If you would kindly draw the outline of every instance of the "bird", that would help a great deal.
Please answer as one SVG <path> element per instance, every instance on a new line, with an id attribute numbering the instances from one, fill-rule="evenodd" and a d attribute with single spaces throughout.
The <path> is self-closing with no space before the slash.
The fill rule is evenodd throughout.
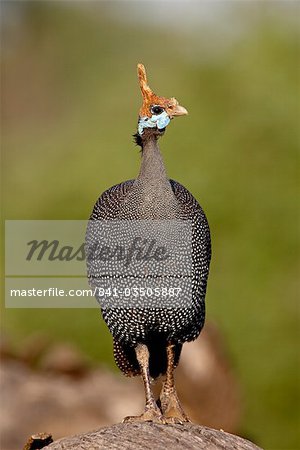
<path id="1" fill-rule="evenodd" d="M 124 422 L 147 421 L 159 423 L 181 423 L 190 421 L 178 398 L 175 383 L 174 371 L 178 364 L 183 344 L 196 339 L 205 324 L 205 300 L 211 255 L 211 241 L 209 225 L 204 211 L 192 194 L 180 183 L 168 178 L 158 141 L 162 137 L 173 118 L 188 115 L 187 110 L 173 97 L 169 98 L 156 95 L 149 86 L 144 65 L 139 63 L 137 67 L 138 80 L 142 96 L 142 105 L 139 111 L 137 129 L 133 139 L 141 149 L 141 164 L 137 177 L 112 186 L 99 197 L 89 218 L 86 234 L 86 247 L 87 273 L 90 286 L 101 287 L 107 281 L 119 283 L 119 287 L 129 282 L 128 298 L 118 303 L 116 298 L 125 293 L 118 288 L 110 298 L 104 301 L 104 290 L 95 290 L 95 296 L 100 304 L 102 316 L 113 337 L 113 351 L 116 364 L 125 376 L 141 376 L 145 393 L 145 408 L 141 415 L 125 417 Z M 104 246 L 104 253 L 99 250 L 102 242 L 114 242 L 119 233 L 114 230 L 119 223 L 122 229 L 121 235 L 128 244 L 139 223 L 152 237 L 156 235 L 156 243 L 166 242 L 177 257 L 173 258 L 164 253 L 168 247 L 160 246 L 161 258 L 152 261 L 140 259 L 140 265 L 133 263 L 128 273 L 125 264 L 121 271 L 107 256 L 110 247 Z M 146 303 L 145 296 L 134 296 L 137 281 L 151 283 L 151 296 L 156 287 L 155 304 Z M 171 297 L 172 282 L 183 287 L 181 295 L 167 303 L 162 287 L 167 282 L 167 292 Z M 163 376 L 161 392 L 157 400 L 153 394 L 152 381 Z M 120 246 L 118 265 L 124 257 L 124 247 Z M 134 250 L 138 251 L 136 237 Z"/>

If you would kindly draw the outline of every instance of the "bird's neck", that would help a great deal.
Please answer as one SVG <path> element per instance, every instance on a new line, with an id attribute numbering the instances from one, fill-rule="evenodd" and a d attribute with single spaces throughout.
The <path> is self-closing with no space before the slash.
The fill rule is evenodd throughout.
<path id="1" fill-rule="evenodd" d="M 158 144 L 157 136 L 153 135 L 149 135 L 143 143 L 142 148 L 142 158 L 140 170 L 139 174 L 137 179 L 142 182 L 149 183 L 153 184 L 154 182 L 158 186 L 162 184 L 164 185 L 169 184 L 166 171 L 161 153 Z"/>
<path id="2" fill-rule="evenodd" d="M 135 196 L 135 208 L 139 210 L 140 217 L 162 219 L 173 218 L 178 208 L 170 182 L 168 178 L 161 153 L 157 142 L 158 136 L 154 133 L 144 133 L 142 145 L 142 158 L 140 171 L 131 191 L 131 195 Z"/>

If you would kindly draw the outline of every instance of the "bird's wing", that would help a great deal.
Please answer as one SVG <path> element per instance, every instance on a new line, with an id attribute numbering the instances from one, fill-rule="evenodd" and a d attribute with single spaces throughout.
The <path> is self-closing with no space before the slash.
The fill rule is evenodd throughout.
<path id="1" fill-rule="evenodd" d="M 107 220 L 114 219 L 118 218 L 119 210 L 120 206 L 133 184 L 135 180 L 129 180 L 113 186 L 104 192 L 98 199 L 94 207 L 91 215 L 89 220 Z"/>
<path id="2" fill-rule="evenodd" d="M 192 194 L 182 185 L 176 181 L 170 180 L 171 187 L 177 200 L 180 204 L 185 214 L 186 219 L 192 220 L 193 248 L 193 263 L 195 272 L 199 274 L 202 281 L 203 279 L 203 289 L 206 290 L 206 283 L 208 275 L 211 256 L 211 242 L 209 225 L 205 214 L 202 208 Z"/>
<path id="3" fill-rule="evenodd" d="M 89 255 L 93 253 L 93 247 L 95 243 L 95 231 L 97 234 L 97 227 L 92 226 L 94 221 L 101 221 L 118 219 L 120 207 L 123 201 L 134 182 L 134 180 L 129 180 L 113 186 L 107 190 L 100 196 L 95 204 L 88 223 L 85 239 L 85 244 L 87 259 L 86 261 L 87 265 L 87 272 L 89 285 L 95 288 L 93 274 L 97 273 L 97 263 L 93 262 L 93 258 L 89 259 Z"/>

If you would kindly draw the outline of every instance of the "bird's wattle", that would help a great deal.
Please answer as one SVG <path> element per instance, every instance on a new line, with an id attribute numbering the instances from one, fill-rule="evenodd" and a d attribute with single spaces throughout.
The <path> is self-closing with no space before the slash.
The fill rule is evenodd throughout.
<path id="1" fill-rule="evenodd" d="M 151 117 L 144 116 L 139 118 L 138 127 L 138 132 L 141 137 L 143 133 L 145 128 L 157 128 L 158 130 L 162 130 L 166 128 L 166 126 L 170 123 L 171 119 L 165 111 L 157 115 L 153 113 Z"/>

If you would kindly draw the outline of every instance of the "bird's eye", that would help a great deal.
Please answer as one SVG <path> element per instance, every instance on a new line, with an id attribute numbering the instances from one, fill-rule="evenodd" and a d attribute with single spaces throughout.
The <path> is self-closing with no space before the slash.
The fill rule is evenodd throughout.
<path id="1" fill-rule="evenodd" d="M 160 106 L 155 105 L 157 106 L 152 106 L 151 109 L 152 114 L 158 115 L 162 113 L 165 110 Z"/>

